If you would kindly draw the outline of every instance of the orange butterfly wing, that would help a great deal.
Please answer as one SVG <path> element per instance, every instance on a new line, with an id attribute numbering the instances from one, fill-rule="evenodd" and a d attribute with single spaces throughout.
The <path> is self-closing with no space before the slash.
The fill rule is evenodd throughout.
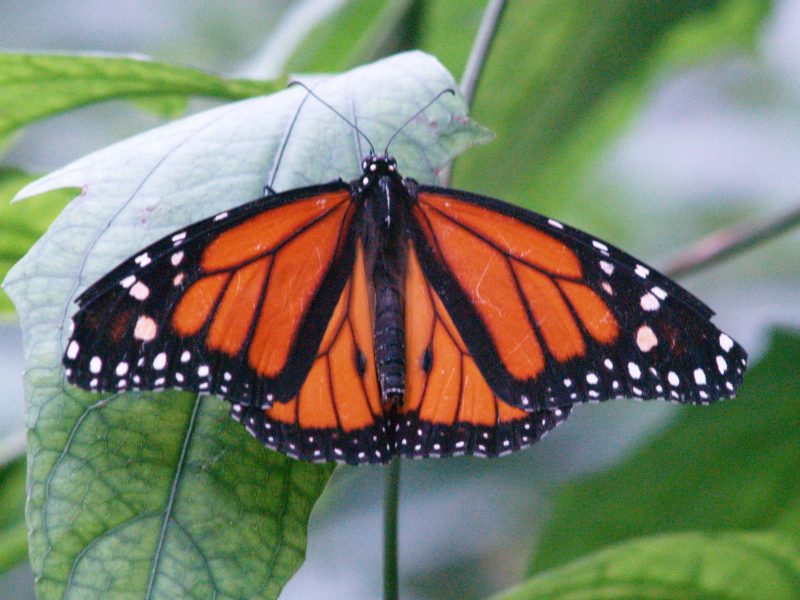
<path id="1" fill-rule="evenodd" d="M 710 322 L 711 311 L 685 290 L 623 252 L 584 233 L 547 218 L 497 200 L 463 192 L 418 185 L 414 207 L 412 237 L 424 273 L 464 342 L 463 347 L 496 395 L 509 404 L 529 411 L 568 406 L 576 402 L 597 401 L 615 397 L 666 398 L 697 403 L 732 396 L 747 363 L 744 351 Z"/>
<path id="2" fill-rule="evenodd" d="M 471 454 L 482 456 L 499 456 L 530 445 L 568 416 L 569 407 L 529 412 L 510 405 L 497 397 L 486 382 L 432 284 L 426 280 L 415 251 L 410 247 L 405 289 L 406 309 L 406 389 L 404 403 L 398 410 L 395 439 L 398 454 L 414 457 Z"/>
<path id="3" fill-rule="evenodd" d="M 348 186 L 336 183 L 270 196 L 197 223 L 155 243 L 110 273 L 78 299 L 82 307 L 74 318 L 75 331 L 63 358 L 70 382 L 95 391 L 140 390 L 170 388 L 221 394 L 239 403 L 266 406 L 294 398 L 315 364 L 326 327 L 352 272 L 355 250 L 355 234 L 350 227 L 356 210 Z"/>
<path id="4" fill-rule="evenodd" d="M 375 365 L 370 301 L 362 246 L 359 242 L 352 276 L 347 282 L 329 322 L 313 365 L 297 396 L 286 403 L 278 403 L 267 409 L 237 404 L 232 406 L 232 416 L 243 423 L 254 436 L 267 446 L 292 456 L 314 461 L 342 461 L 354 464 L 366 462 L 385 462 L 390 458 L 392 446 L 387 435 Z"/>

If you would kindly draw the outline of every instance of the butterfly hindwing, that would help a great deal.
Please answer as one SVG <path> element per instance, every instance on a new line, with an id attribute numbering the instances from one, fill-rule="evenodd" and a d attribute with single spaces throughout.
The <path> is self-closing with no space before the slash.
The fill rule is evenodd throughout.
<path id="1" fill-rule="evenodd" d="M 566 418 L 570 411 L 569 407 L 528 411 L 510 405 L 496 396 L 480 372 L 434 287 L 426 278 L 413 246 L 409 250 L 405 290 L 406 310 L 406 391 L 404 401 L 398 412 L 395 438 L 398 454 L 413 457 L 472 454 L 482 456 L 498 456 L 529 446 Z"/>
<path id="2" fill-rule="evenodd" d="M 334 309 L 352 269 L 356 236 L 351 227 L 354 208 L 349 188 L 341 182 L 270 196 L 222 213 L 178 231 L 142 251 L 95 284 L 79 298 L 80 309 L 73 319 L 74 331 L 63 358 L 70 382 L 94 391 L 148 390 L 166 388 L 215 393 L 245 404 L 269 405 L 295 396 L 314 362 L 329 316 Z"/>
<path id="3" fill-rule="evenodd" d="M 610 245 L 560 223 L 500 201 L 459 191 L 417 186 L 411 233 L 419 250 L 422 268 L 443 301 L 478 368 L 498 395 L 513 405 L 531 410 L 618 397 L 666 398 L 681 402 L 704 403 L 731 396 L 741 380 L 747 359 L 743 349 L 709 322 L 711 311 L 692 295 L 642 263 Z"/>
<path id="4" fill-rule="evenodd" d="M 384 424 L 384 417 L 376 372 L 370 312 L 370 301 L 362 247 L 359 242 L 352 276 L 347 282 L 328 323 L 314 363 L 297 396 L 285 403 L 277 403 L 268 409 L 237 404 L 232 405 L 232 416 L 243 423 L 254 436 L 267 446 L 294 457 L 314 461 L 338 461 L 351 463 L 384 462 L 391 457 L 390 444 Z"/>

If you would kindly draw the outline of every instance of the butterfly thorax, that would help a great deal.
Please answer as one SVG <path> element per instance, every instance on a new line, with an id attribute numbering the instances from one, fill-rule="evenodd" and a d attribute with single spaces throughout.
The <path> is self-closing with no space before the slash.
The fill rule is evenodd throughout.
<path id="1" fill-rule="evenodd" d="M 405 279 L 406 269 L 406 255 L 405 212 L 411 200 L 401 177 L 397 172 L 395 160 L 387 155 L 370 155 L 364 159 L 362 166 L 364 171 L 361 179 L 353 184 L 364 201 L 364 213 L 362 238 L 366 260 L 367 276 L 371 284 L 374 310 L 373 338 L 375 347 L 375 361 L 383 404 L 396 404 L 402 403 L 405 386 L 404 382 L 405 364 L 405 315 L 402 283 Z"/>

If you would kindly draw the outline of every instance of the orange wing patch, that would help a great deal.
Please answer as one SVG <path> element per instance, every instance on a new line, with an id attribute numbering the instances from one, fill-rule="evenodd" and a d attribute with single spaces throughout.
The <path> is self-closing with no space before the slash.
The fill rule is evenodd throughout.
<path id="1" fill-rule="evenodd" d="M 409 253 L 408 270 L 406 282 L 406 392 L 402 413 L 417 412 L 420 419 L 434 424 L 453 425 L 459 422 L 491 426 L 501 422 L 527 418 L 529 413 L 505 403 L 494 395 L 473 361 L 451 319 L 438 296 L 425 279 L 415 252 L 412 247 Z"/>
<path id="2" fill-rule="evenodd" d="M 327 328 L 315 362 L 297 397 L 284 404 L 277 403 L 265 411 L 268 418 L 277 422 L 294 425 L 303 430 L 336 429 L 346 433 L 370 427 L 382 418 L 382 413 L 373 346 L 369 298 L 362 247 L 359 242 L 353 277 L 348 281 Z"/>
<path id="3" fill-rule="evenodd" d="M 172 315 L 172 327 L 182 336 L 196 335 L 208 326 L 205 343 L 209 349 L 218 350 L 232 357 L 243 351 L 248 340 L 247 355 L 249 364 L 259 375 L 273 377 L 283 370 L 294 343 L 297 331 L 337 251 L 352 215 L 350 193 L 346 190 L 295 202 L 272 209 L 220 234 L 203 252 L 201 277 L 186 290 Z"/>
<path id="4" fill-rule="evenodd" d="M 522 380 L 535 379 L 544 371 L 547 354 L 560 362 L 585 354 L 586 348 L 583 329 L 597 342 L 607 344 L 616 340 L 620 330 L 616 319 L 601 297 L 581 281 L 583 270 L 577 255 L 568 246 L 537 228 L 510 216 L 457 199 L 428 192 L 420 192 L 415 210 L 425 236 L 458 282 L 481 317 L 506 368 L 513 377 Z"/>
<path id="5" fill-rule="evenodd" d="M 509 405 L 495 395 L 476 365 L 441 300 L 431 285 L 425 278 L 415 251 L 410 246 L 405 290 L 406 308 L 406 390 L 404 402 L 397 414 L 396 452 L 401 455 L 414 456 L 473 454 L 487 456 L 502 455 L 531 444 L 567 417 L 569 407 L 530 412 Z"/>

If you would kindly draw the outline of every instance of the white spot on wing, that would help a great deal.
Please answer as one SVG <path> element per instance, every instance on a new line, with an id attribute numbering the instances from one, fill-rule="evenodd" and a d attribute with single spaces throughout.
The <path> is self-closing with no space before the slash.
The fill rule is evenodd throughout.
<path id="1" fill-rule="evenodd" d="M 648 352 L 658 345 L 658 339 L 656 335 L 650 327 L 646 325 L 642 325 L 637 331 L 636 336 L 636 343 L 641 352 Z"/>
<path id="2" fill-rule="evenodd" d="M 79 344 L 76 340 L 72 340 L 68 346 L 66 353 L 67 359 L 74 360 L 78 356 L 80 348 Z"/>
<path id="3" fill-rule="evenodd" d="M 140 281 L 138 281 L 130 288 L 129 293 L 132 297 L 139 301 L 143 301 L 149 297 L 150 291 L 147 285 Z"/>
<path id="4" fill-rule="evenodd" d="M 717 366 L 720 373 L 720 374 L 724 374 L 727 370 L 727 363 L 723 356 L 719 355 L 716 358 Z"/>
<path id="5" fill-rule="evenodd" d="M 628 370 L 631 377 L 638 380 L 641 376 L 641 369 L 637 364 L 633 362 L 628 362 Z"/>
<path id="6" fill-rule="evenodd" d="M 650 273 L 649 269 L 645 267 L 642 265 L 637 265 L 635 269 L 635 273 L 640 277 L 642 278 L 646 278 L 649 274 Z"/>
<path id="7" fill-rule="evenodd" d="M 173 266 L 177 267 L 182 261 L 185 255 L 183 251 L 180 251 L 173 253 L 170 259 Z"/>
<path id="8" fill-rule="evenodd" d="M 167 356 L 165 352 L 160 352 L 162 353 L 157 354 L 153 361 L 152 365 L 153 369 L 157 370 L 161 370 L 165 368 L 167 363 Z"/>
<path id="9" fill-rule="evenodd" d="M 697 368 L 693 373 L 695 381 L 697 385 L 705 385 L 707 382 L 705 372 L 701 368 Z"/>
<path id="10" fill-rule="evenodd" d="M 137 320 L 133 334 L 134 338 L 145 342 L 153 340 L 157 333 L 157 325 L 154 319 L 146 315 L 141 315 Z"/>
<path id="11" fill-rule="evenodd" d="M 135 258 L 134 261 L 141 267 L 145 267 L 151 263 L 152 261 L 147 252 L 145 252 Z"/>
<path id="12" fill-rule="evenodd" d="M 102 370 L 102 360 L 99 356 L 94 356 L 90 361 L 89 366 L 90 373 L 97 374 Z"/>
<path id="13" fill-rule="evenodd" d="M 732 348 L 734 344 L 733 340 L 725 333 L 721 333 L 719 340 L 720 346 L 725 352 L 729 352 Z"/>
<path id="14" fill-rule="evenodd" d="M 640 301 L 640 305 L 643 310 L 648 311 L 657 311 L 660 307 L 660 302 L 653 293 L 647 292 L 641 297 Z"/>
<path id="15" fill-rule="evenodd" d="M 127 374 L 129 366 L 127 362 L 123 361 L 119 363 L 118 362 L 117 368 L 116 366 L 115 372 L 117 376 L 121 377 Z"/>
<path id="16" fill-rule="evenodd" d="M 607 275 L 611 276 L 614 272 L 615 268 L 613 264 L 609 262 L 605 261 L 600 261 L 600 264 L 599 262 L 601 268 Z"/>
<path id="17" fill-rule="evenodd" d="M 559 222 L 553 219 L 548 219 L 548 224 L 558 229 L 562 229 L 563 231 L 564 225 Z"/>
<path id="18" fill-rule="evenodd" d="M 137 279 L 135 275 L 129 275 L 120 281 L 120 285 L 124 288 L 127 289 L 131 287 L 136 281 Z"/>

